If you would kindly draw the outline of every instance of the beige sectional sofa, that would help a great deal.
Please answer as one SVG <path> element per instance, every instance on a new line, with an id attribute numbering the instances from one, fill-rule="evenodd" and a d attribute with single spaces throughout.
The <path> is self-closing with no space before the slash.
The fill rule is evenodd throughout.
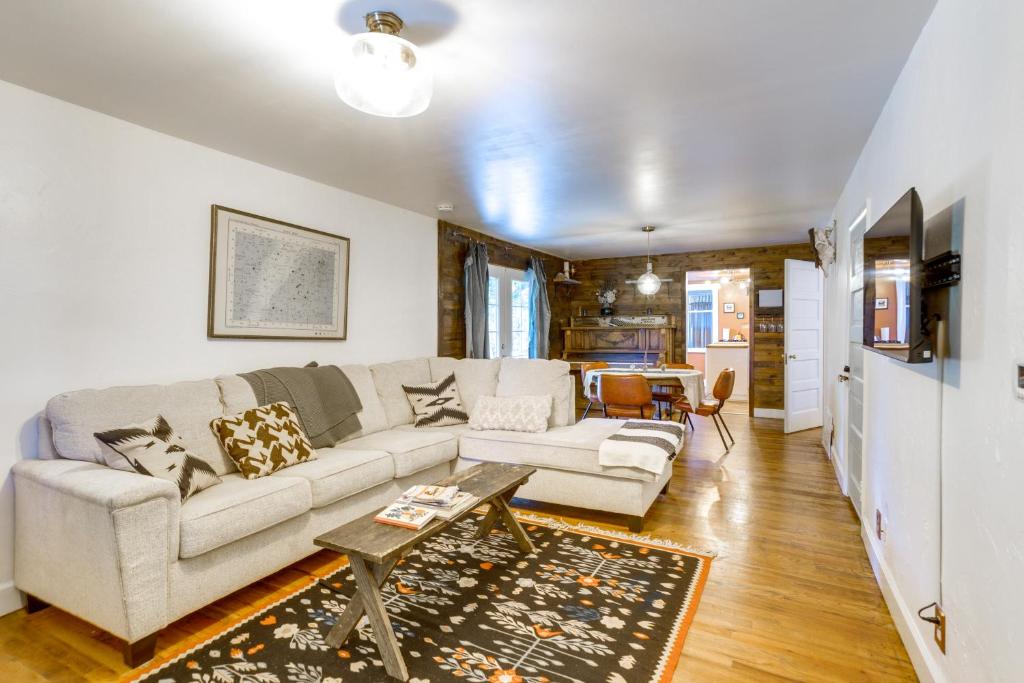
<path id="1" fill-rule="evenodd" d="M 40 458 L 14 465 L 16 547 L 15 582 L 30 598 L 30 607 L 52 603 L 127 641 L 126 658 L 132 666 L 151 656 L 156 633 L 172 621 L 317 551 L 312 539 L 323 532 L 387 504 L 412 484 L 433 482 L 454 470 L 490 460 L 535 465 L 539 470 L 519 494 L 528 499 L 627 514 L 634 528 L 671 477 L 671 462 L 658 477 L 626 468 L 602 468 L 597 461 L 597 445 L 619 427 L 615 420 L 589 419 L 575 425 L 573 383 L 566 362 L 541 360 L 424 358 L 370 366 L 341 366 L 362 400 L 361 431 L 332 448 L 317 450 L 318 459 L 292 466 L 260 479 L 244 480 L 209 429 L 210 420 L 256 406 L 250 385 L 236 375 L 173 384 L 75 391 L 52 398 L 40 423 Z M 212 463 L 224 482 L 181 501 L 176 486 L 168 481 L 104 467 L 93 432 L 153 417 L 161 413 L 197 454 Z M 468 411 L 480 396 L 552 394 L 554 405 L 547 433 L 470 431 L 467 426 L 416 428 L 402 385 L 436 381 L 453 372 Z"/>

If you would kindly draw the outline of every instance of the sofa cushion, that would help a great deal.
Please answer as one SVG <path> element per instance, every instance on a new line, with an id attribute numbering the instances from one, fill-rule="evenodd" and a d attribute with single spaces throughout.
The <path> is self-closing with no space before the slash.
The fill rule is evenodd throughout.
<path id="1" fill-rule="evenodd" d="M 414 385 L 426 383 L 431 381 L 429 364 L 426 358 L 421 358 L 373 365 L 370 369 L 379 399 L 385 411 L 389 428 L 413 422 L 414 413 L 402 385 Z"/>
<path id="2" fill-rule="evenodd" d="M 571 386 L 567 379 L 570 367 L 566 361 L 557 360 L 502 358 L 496 391 L 496 396 L 526 396 L 551 395 L 553 399 L 553 406 L 548 425 L 554 427 L 566 426 L 574 421 L 570 418 L 571 404 Z"/>
<path id="3" fill-rule="evenodd" d="M 311 489 L 312 507 L 319 508 L 393 479 L 395 470 L 392 456 L 384 450 L 361 450 L 349 448 L 317 449 L 317 459 L 296 465 L 274 473 L 272 477 L 300 477 L 308 481 Z"/>
<path id="4" fill-rule="evenodd" d="M 467 412 L 471 414 L 480 396 L 495 396 L 501 362 L 500 358 L 490 359 L 458 359 L 446 357 L 435 357 L 429 359 L 431 381 L 438 381 L 454 373 L 461 398 Z"/>
<path id="5" fill-rule="evenodd" d="M 339 448 L 374 449 L 385 450 L 391 454 L 394 460 L 396 477 L 403 477 L 439 464 L 453 460 L 458 456 L 458 438 L 450 432 L 420 429 L 414 431 L 398 429 L 394 429 L 373 434 L 342 444 Z"/>
<path id="6" fill-rule="evenodd" d="M 361 429 L 342 440 L 353 439 L 387 428 L 387 420 L 383 405 L 380 400 L 371 374 L 368 368 L 362 365 L 346 365 L 339 367 L 353 385 L 362 405 L 362 410 L 358 413 Z M 224 414 L 232 415 L 257 406 L 256 398 L 249 383 L 238 375 L 225 375 L 216 378 L 224 404 Z M 228 471 L 234 471 L 233 465 Z"/>
<path id="7" fill-rule="evenodd" d="M 308 511 L 312 505 L 309 481 L 298 477 L 264 477 L 252 480 L 245 479 L 239 474 L 231 474 L 222 478 L 221 484 L 196 494 L 182 504 L 180 514 L 180 545 L 179 554 L 181 558 L 195 557 L 214 549 L 268 528 Z"/>
<path id="8" fill-rule="evenodd" d="M 532 433 L 505 431 L 464 431 L 459 438 L 459 458 L 480 461 L 514 463 L 568 471 L 583 472 L 644 481 L 653 481 L 657 478 L 649 472 L 627 467 L 603 467 L 598 460 L 598 448 L 603 440 L 617 431 L 624 424 L 620 420 L 596 418 L 589 418 L 573 425 L 549 429 L 543 433 Z M 671 462 L 666 461 L 666 466 L 671 468 Z"/>
<path id="9" fill-rule="evenodd" d="M 192 452 L 212 465 L 217 474 L 221 475 L 236 471 L 234 465 L 222 451 L 218 440 L 209 427 L 210 421 L 222 414 L 221 393 L 213 379 L 158 385 L 116 387 L 98 390 L 90 389 L 58 394 L 47 403 L 46 416 L 51 426 L 54 446 L 60 457 L 104 464 L 101 446 L 93 434 L 162 415 L 172 425 Z"/>
<path id="10" fill-rule="evenodd" d="M 442 427 L 417 427 L 413 424 L 403 425 L 397 427 L 392 431 L 404 431 L 422 433 L 446 433 L 456 437 L 465 432 L 470 430 L 469 423 L 464 424 L 450 425 Z"/>

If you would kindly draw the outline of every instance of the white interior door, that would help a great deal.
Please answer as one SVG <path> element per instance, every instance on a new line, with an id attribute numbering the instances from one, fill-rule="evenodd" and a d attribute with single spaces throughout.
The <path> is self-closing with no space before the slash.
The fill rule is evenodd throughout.
<path id="1" fill-rule="evenodd" d="M 823 277 L 813 262 L 786 259 L 784 293 L 785 366 L 784 375 L 784 429 L 786 433 L 822 426 L 823 310 Z"/>
<path id="2" fill-rule="evenodd" d="M 861 509 L 863 454 L 863 407 L 864 385 L 863 313 L 864 307 L 863 247 L 867 221 L 867 211 L 865 209 L 850 228 L 851 260 L 849 275 L 849 325 L 847 362 L 844 374 L 848 381 L 844 380 L 848 387 L 845 421 L 845 435 L 846 492 L 859 516 Z"/>

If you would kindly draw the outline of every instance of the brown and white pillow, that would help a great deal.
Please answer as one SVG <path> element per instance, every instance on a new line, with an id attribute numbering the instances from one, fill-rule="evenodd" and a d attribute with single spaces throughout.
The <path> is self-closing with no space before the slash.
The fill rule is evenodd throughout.
<path id="1" fill-rule="evenodd" d="M 478 400 L 469 422 L 470 428 L 474 430 L 498 430 L 537 433 L 545 432 L 548 427 L 548 422 L 553 406 L 553 398 L 549 395 L 540 395 L 536 396 L 513 396 L 507 397 L 481 396 Z"/>
<path id="2" fill-rule="evenodd" d="M 159 415 L 145 422 L 93 433 L 103 446 L 102 451 L 105 463 L 112 468 L 152 476 L 170 481 L 178 486 L 182 501 L 202 490 L 218 484 L 222 481 L 210 464 L 188 450 L 181 437 L 176 434 L 164 418 Z"/>
<path id="3" fill-rule="evenodd" d="M 316 453 L 304 432 L 293 409 L 286 402 L 279 402 L 247 410 L 235 416 L 213 419 L 211 427 L 220 440 L 226 452 L 246 479 L 253 479 L 266 476 L 286 467 L 317 458 Z"/>
<path id="4" fill-rule="evenodd" d="M 415 415 L 414 426 L 419 427 L 447 426 L 467 423 L 469 418 L 461 399 L 456 382 L 454 373 L 437 382 L 413 385 L 402 385 Z"/>

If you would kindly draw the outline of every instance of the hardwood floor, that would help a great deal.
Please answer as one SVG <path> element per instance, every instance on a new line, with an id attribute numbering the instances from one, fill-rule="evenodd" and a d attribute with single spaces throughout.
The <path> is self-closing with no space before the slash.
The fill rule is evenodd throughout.
<path id="1" fill-rule="evenodd" d="M 696 417 L 697 430 L 676 462 L 670 491 L 653 506 L 643 533 L 719 551 L 673 681 L 804 681 L 915 680 L 914 673 L 870 570 L 852 508 L 839 491 L 816 430 L 785 436 L 780 421 L 726 416 L 737 443 L 726 456 L 711 422 Z M 52 607 L 28 616 L 23 610 L 0 618 L 0 681 L 110 681 L 125 673 L 118 640 Z M 180 643 L 219 631 L 276 591 L 305 584 L 309 573 L 325 572 L 333 558 L 322 552 L 172 624 L 158 638 L 158 654 L 179 648 Z M 581 511 L 529 504 L 529 509 L 578 522 Z M 621 529 L 621 520 L 612 514 L 586 513 L 586 521 Z"/>

